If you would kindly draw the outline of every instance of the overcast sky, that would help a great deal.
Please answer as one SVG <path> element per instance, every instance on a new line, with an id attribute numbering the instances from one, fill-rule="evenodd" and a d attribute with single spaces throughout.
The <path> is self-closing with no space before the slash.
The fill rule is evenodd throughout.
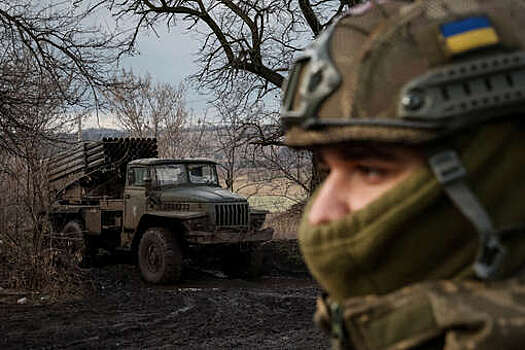
<path id="1" fill-rule="evenodd" d="M 139 55 L 133 57 L 125 58 L 122 63 L 124 67 L 129 68 L 140 75 L 145 75 L 149 73 L 155 81 L 170 83 L 176 85 L 190 75 L 196 72 L 197 68 L 193 61 L 193 55 L 199 48 L 197 41 L 188 34 L 181 33 L 184 28 L 175 28 L 169 33 L 163 25 L 158 31 L 159 37 L 152 33 L 148 34 L 143 34 L 139 37 L 138 44 Z M 187 102 L 188 106 L 198 112 L 202 111 L 205 107 L 207 97 L 199 95 L 188 85 L 188 91 Z"/>
<path id="2" fill-rule="evenodd" d="M 164 26 L 159 26 L 157 33 L 158 37 L 153 33 L 140 33 L 137 42 L 137 48 L 139 52 L 136 56 L 130 57 L 124 57 L 121 62 L 122 67 L 127 70 L 132 69 L 135 74 L 143 76 L 149 73 L 154 81 L 170 83 L 176 85 L 198 70 L 193 62 L 195 53 L 200 49 L 198 43 L 189 33 L 183 33 L 184 27 L 174 28 L 169 32 Z M 206 107 L 206 103 L 210 97 L 198 94 L 191 86 L 187 85 L 187 90 L 186 103 L 188 108 L 192 110 L 198 115 L 204 114 Z M 117 127 L 116 123 L 110 117 L 99 115 L 99 122 L 101 127 L 106 127 L 113 128 Z M 95 116 L 84 122 L 85 127 L 98 127 Z"/>
<path id="3" fill-rule="evenodd" d="M 179 26 L 172 27 L 170 32 L 165 26 L 158 26 L 157 31 L 158 36 L 151 32 L 147 33 L 143 32 L 139 34 L 137 41 L 138 55 L 131 57 L 124 57 L 120 65 L 126 69 L 131 69 L 135 74 L 143 76 L 149 73 L 154 81 L 170 83 L 176 85 L 191 75 L 197 72 L 197 65 L 193 62 L 199 49 L 199 41 L 186 31 L 182 21 Z M 212 96 L 199 95 L 196 90 L 187 83 L 186 105 L 198 117 L 207 113 L 208 118 L 213 117 L 214 109 L 206 105 L 208 100 L 212 100 Z M 117 123 L 108 115 L 99 115 L 99 119 L 93 116 L 83 122 L 84 128 L 97 127 L 118 128 Z M 270 96 L 266 102 L 275 103 L 280 103 Z"/>

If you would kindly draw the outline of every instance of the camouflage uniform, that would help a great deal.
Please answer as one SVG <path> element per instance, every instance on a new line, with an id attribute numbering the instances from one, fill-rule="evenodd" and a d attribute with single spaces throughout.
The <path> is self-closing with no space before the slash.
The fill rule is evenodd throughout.
<path id="1" fill-rule="evenodd" d="M 367 207 L 336 222 L 313 228 L 304 218 L 298 234 L 301 250 L 309 269 L 328 295 L 319 299 L 315 321 L 332 335 L 334 346 L 354 349 L 521 349 L 525 343 L 525 291 L 521 272 L 525 263 L 525 252 L 523 199 L 525 194 L 525 132 L 520 118 L 525 108 L 525 36 L 521 34 L 525 16 L 525 2 L 520 0 L 428 0 L 411 3 L 404 1 L 374 1 L 352 10 L 324 32 L 296 61 L 284 89 L 281 116 L 287 144 L 299 148 L 346 143 L 366 145 L 370 143 L 409 145 L 423 150 L 429 166 L 415 173 Z"/>
<path id="2" fill-rule="evenodd" d="M 442 281 L 418 283 L 389 294 L 380 296 L 373 295 L 349 298 L 332 310 L 325 300 L 319 299 L 315 320 L 318 325 L 332 336 L 333 349 L 343 349 L 347 348 L 359 350 L 386 349 L 444 349 L 448 350 L 479 349 L 522 349 L 525 339 L 525 284 L 523 279 L 516 278 L 501 282 L 485 283 L 470 281 Z"/>

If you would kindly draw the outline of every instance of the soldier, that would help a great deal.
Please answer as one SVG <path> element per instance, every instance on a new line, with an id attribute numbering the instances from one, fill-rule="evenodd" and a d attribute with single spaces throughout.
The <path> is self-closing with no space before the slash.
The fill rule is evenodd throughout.
<path id="1" fill-rule="evenodd" d="M 521 30 L 525 20 L 525 2 L 521 0 L 428 0 L 419 2 L 395 1 L 375 1 L 350 11 L 327 30 L 297 60 L 289 75 L 283 95 L 282 120 L 286 141 L 290 147 L 307 148 L 315 151 L 330 172 L 308 204 L 299 230 L 299 243 L 308 268 L 328 295 L 318 300 L 315 321 L 331 334 L 335 348 L 368 349 L 522 349 L 525 343 L 525 287 L 523 270 L 525 261 L 525 130 L 522 120 L 525 107 L 525 36 Z"/>

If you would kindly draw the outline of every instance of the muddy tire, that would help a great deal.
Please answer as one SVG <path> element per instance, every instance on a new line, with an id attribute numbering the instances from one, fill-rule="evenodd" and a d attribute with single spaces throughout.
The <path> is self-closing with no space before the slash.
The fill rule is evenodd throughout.
<path id="1" fill-rule="evenodd" d="M 75 254 L 78 251 L 80 251 L 80 258 L 79 267 L 90 267 L 94 264 L 97 248 L 96 241 L 95 237 L 89 236 L 84 233 L 84 226 L 80 220 L 71 220 L 64 226 L 61 232 L 65 237 L 70 237 L 75 240 L 67 241 L 68 248 L 69 253 Z M 83 240 L 83 245 L 77 243 L 80 238 Z"/>
<path id="2" fill-rule="evenodd" d="M 181 249 L 175 237 L 166 229 L 159 227 L 147 229 L 140 242 L 138 252 L 138 262 L 143 278 L 148 282 L 158 284 L 163 284 L 173 282 L 180 280 L 182 273 L 183 258 Z"/>

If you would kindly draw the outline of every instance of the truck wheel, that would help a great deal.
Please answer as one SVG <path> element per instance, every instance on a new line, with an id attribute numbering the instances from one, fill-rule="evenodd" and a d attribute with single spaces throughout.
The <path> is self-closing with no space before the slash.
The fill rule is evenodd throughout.
<path id="1" fill-rule="evenodd" d="M 95 240 L 95 237 L 84 234 L 84 228 L 82 223 L 78 220 L 71 220 L 64 226 L 61 232 L 64 236 L 69 237 L 75 239 L 82 238 L 84 243 L 84 247 L 82 248 L 76 244 L 75 245 L 75 240 L 70 241 L 66 241 L 68 244 L 68 249 L 71 253 L 75 253 L 75 251 L 81 250 L 81 260 L 78 266 L 85 267 L 89 267 L 94 264 L 97 248 Z"/>
<path id="2" fill-rule="evenodd" d="M 140 269 L 144 279 L 148 282 L 153 283 L 166 283 L 178 281 L 181 277 L 182 271 L 182 253 L 177 241 L 173 235 L 166 229 L 159 227 L 147 229 L 140 242 L 138 252 L 138 261 Z"/>

